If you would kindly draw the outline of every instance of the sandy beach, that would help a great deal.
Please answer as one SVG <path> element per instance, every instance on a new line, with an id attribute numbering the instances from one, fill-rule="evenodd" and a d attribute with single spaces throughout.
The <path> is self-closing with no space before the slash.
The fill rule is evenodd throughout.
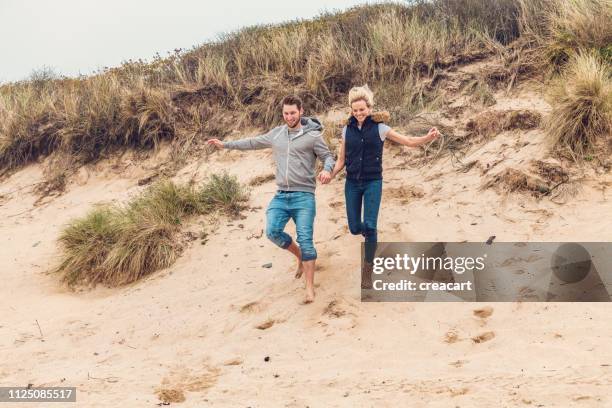
<path id="1" fill-rule="evenodd" d="M 59 277 L 49 272 L 59 261 L 58 237 L 63 225 L 103 202 L 123 202 L 146 188 L 137 184 L 168 152 L 164 148 L 143 162 L 129 155 L 82 168 L 70 182 L 65 194 L 38 201 L 32 186 L 42 179 L 42 164 L 29 165 L 0 184 L 0 262 L 3 280 L 3 299 L 0 305 L 0 386 L 76 386 L 78 407 L 151 407 L 161 405 L 160 392 L 186 399 L 170 405 L 189 407 L 375 407 L 398 406 L 423 407 L 593 407 L 612 406 L 612 349 L 607 345 L 612 333 L 609 303 L 364 303 L 360 302 L 359 239 L 347 233 L 342 179 L 317 188 L 316 244 L 319 255 L 315 279 L 317 296 L 313 305 L 300 305 L 304 283 L 293 278 L 294 259 L 265 239 L 265 209 L 276 189 L 273 180 L 252 187 L 248 206 L 240 218 L 194 219 L 184 232 L 208 231 L 208 243 L 189 242 L 175 265 L 125 287 L 70 290 L 59 284 Z M 416 152 L 387 144 L 385 150 L 383 199 L 379 223 L 380 241 L 484 241 L 493 234 L 500 241 L 611 241 L 612 175 L 590 167 L 569 169 L 578 191 L 555 200 L 522 192 L 506 193 L 498 189 L 500 182 L 481 188 L 507 169 L 530 170 L 534 161 L 550 161 L 541 129 L 505 131 L 490 141 L 476 144 L 461 161 L 472 165 L 459 171 L 449 155 L 419 168 L 410 164 Z M 204 179 L 207 174 L 225 169 L 244 183 L 273 172 L 271 152 L 216 152 L 205 160 L 191 160 L 173 179 Z M 538 94 L 525 87 L 510 95 L 496 94 L 497 104 L 488 110 L 525 109 L 546 114 L 549 106 Z M 343 112 L 327 114 L 325 121 L 341 120 Z"/>

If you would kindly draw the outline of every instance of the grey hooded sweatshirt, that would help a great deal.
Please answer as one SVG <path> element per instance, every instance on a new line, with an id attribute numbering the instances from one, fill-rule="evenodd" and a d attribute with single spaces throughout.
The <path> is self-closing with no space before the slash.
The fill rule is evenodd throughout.
<path id="1" fill-rule="evenodd" d="M 316 157 L 323 161 L 325 171 L 331 172 L 335 163 L 332 155 L 322 136 L 322 124 L 315 118 L 301 117 L 301 130 L 289 137 L 288 126 L 284 125 L 276 127 L 265 134 L 240 140 L 224 142 L 224 148 L 240 150 L 251 150 L 269 148 L 273 149 L 276 166 L 276 182 L 279 190 L 309 192 L 314 193 L 316 185 L 315 174 Z"/>

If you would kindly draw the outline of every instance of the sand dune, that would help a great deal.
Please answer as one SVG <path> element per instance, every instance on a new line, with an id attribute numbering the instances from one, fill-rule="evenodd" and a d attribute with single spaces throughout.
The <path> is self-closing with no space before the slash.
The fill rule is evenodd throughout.
<path id="1" fill-rule="evenodd" d="M 607 345 L 612 333 L 609 304 L 535 303 L 401 303 L 360 303 L 358 251 L 359 239 L 347 234 L 342 180 L 318 188 L 315 239 L 319 254 L 316 303 L 301 306 L 302 282 L 293 278 L 293 260 L 262 236 L 266 206 L 275 190 L 273 180 L 254 186 L 244 219 L 217 218 L 205 245 L 193 241 L 174 265 L 126 288 L 70 291 L 58 285 L 58 278 L 47 272 L 58 261 L 57 237 L 63 225 L 101 202 L 122 201 L 144 189 L 136 182 L 150 173 L 150 167 L 165 154 L 164 150 L 144 163 L 126 158 L 81 169 L 63 195 L 37 202 L 31 186 L 42 178 L 41 164 L 28 166 L 0 184 L 0 260 L 3 282 L 0 329 L 0 385 L 77 386 L 78 407 L 153 407 L 165 399 L 185 407 L 217 406 L 358 407 L 408 406 L 413 407 L 524 406 L 569 407 L 612 406 L 612 349 Z M 493 234 L 500 241 L 612 241 L 612 229 L 604 217 L 612 213 L 612 175 L 592 168 L 568 168 L 576 188 L 555 200 L 520 190 L 508 193 L 499 175 L 509 168 L 536 176 L 537 161 L 557 163 L 546 156 L 546 141 L 540 129 L 504 132 L 488 142 L 474 146 L 458 166 L 449 155 L 421 168 L 412 166 L 418 153 L 394 146 L 386 146 L 384 195 L 379 224 L 381 241 L 483 241 Z M 273 172 L 270 152 L 217 152 L 206 161 L 191 162 L 176 175 L 178 180 L 226 169 L 245 183 Z M 526 89 L 510 96 L 499 94 L 490 110 L 526 109 L 546 114 L 548 106 L 536 92 Z M 202 220 L 196 220 L 186 229 L 199 232 Z M 472 114 L 467 110 L 453 122 L 456 126 Z"/>

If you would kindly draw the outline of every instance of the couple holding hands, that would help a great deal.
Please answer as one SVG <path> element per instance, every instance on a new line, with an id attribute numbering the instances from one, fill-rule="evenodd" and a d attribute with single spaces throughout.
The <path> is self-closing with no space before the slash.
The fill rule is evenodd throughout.
<path id="1" fill-rule="evenodd" d="M 440 135 L 436 128 L 430 129 L 427 135 L 422 137 L 413 137 L 402 135 L 384 123 L 389 118 L 387 113 L 373 113 L 373 94 L 367 86 L 355 87 L 350 90 L 348 100 L 351 114 L 343 131 L 338 157 L 336 162 L 322 136 L 322 124 L 315 118 L 303 116 L 302 102 L 298 97 L 291 95 L 284 98 L 281 105 L 285 124 L 277 127 L 262 135 L 234 141 L 223 142 L 217 139 L 209 139 L 207 143 L 221 149 L 251 150 L 273 148 L 276 165 L 276 182 L 278 190 L 267 208 L 266 236 L 278 246 L 291 252 L 297 259 L 296 279 L 304 274 L 306 282 L 306 294 L 303 303 L 311 303 L 314 299 L 314 276 L 317 253 L 313 243 L 313 226 L 316 213 L 315 194 L 315 167 L 317 157 L 323 164 L 323 169 L 316 178 L 323 184 L 328 183 L 346 166 L 345 196 L 347 220 L 351 234 L 363 235 L 366 243 L 365 257 L 361 276 L 368 276 L 377 242 L 377 222 L 382 192 L 382 161 L 384 140 L 388 139 L 408 147 L 416 147 L 436 139 Z M 296 224 L 297 243 L 283 230 L 291 218 Z"/>

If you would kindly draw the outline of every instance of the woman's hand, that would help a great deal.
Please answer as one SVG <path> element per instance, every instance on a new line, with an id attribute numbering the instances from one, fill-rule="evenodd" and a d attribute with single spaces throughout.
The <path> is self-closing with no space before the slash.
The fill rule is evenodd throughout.
<path id="1" fill-rule="evenodd" d="M 426 136 L 430 142 L 440 137 L 440 134 L 437 128 L 436 127 L 432 127 Z"/>

